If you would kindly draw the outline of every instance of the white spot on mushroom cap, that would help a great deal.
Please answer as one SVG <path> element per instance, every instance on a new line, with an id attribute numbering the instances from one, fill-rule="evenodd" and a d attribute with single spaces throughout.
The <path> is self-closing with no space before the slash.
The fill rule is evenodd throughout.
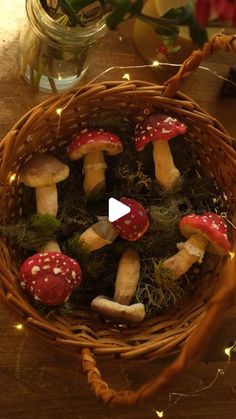
<path id="1" fill-rule="evenodd" d="M 48 278 L 46 278 L 45 277 L 44 282 L 48 282 Z"/>
<path id="2" fill-rule="evenodd" d="M 71 273 L 72 278 L 75 279 L 76 277 L 76 273 L 77 272 L 73 271 Z"/>
<path id="3" fill-rule="evenodd" d="M 38 266 L 34 266 L 31 270 L 32 275 L 36 275 L 40 270 L 40 267 Z"/>
<path id="4" fill-rule="evenodd" d="M 43 267 L 44 271 L 45 269 L 49 269 L 50 267 L 50 265 L 44 265 Z"/>
<path id="5" fill-rule="evenodd" d="M 128 220 L 124 221 L 124 224 L 129 225 L 131 224 L 131 220 Z"/>
<path id="6" fill-rule="evenodd" d="M 50 258 L 46 258 L 45 257 L 44 262 L 50 262 Z"/>
<path id="7" fill-rule="evenodd" d="M 29 265 L 33 263 L 34 261 L 31 259 L 28 263 Z"/>
<path id="8" fill-rule="evenodd" d="M 56 267 L 57 268 L 53 268 L 54 275 L 55 273 L 56 275 L 62 272 L 61 269 Z"/>
<path id="9" fill-rule="evenodd" d="M 162 128 L 162 132 L 163 134 L 167 134 L 171 132 L 171 130 L 168 130 L 164 128 Z"/>

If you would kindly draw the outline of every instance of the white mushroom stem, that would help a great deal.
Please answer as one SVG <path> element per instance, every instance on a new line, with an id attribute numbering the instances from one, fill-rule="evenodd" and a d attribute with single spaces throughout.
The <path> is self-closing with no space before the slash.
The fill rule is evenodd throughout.
<path id="1" fill-rule="evenodd" d="M 119 263 L 116 277 L 115 288 L 114 301 L 124 305 L 129 305 L 132 298 L 135 294 L 137 286 L 140 276 L 140 260 L 139 256 L 137 252 L 131 249 L 127 249 L 122 256 Z"/>
<path id="2" fill-rule="evenodd" d="M 55 241 L 49 241 L 49 242 L 44 245 L 45 246 L 40 247 L 39 251 L 42 252 L 56 252 L 61 253 L 61 252 L 60 248 L 57 242 Z"/>
<path id="3" fill-rule="evenodd" d="M 112 243 L 118 235 L 112 224 L 107 220 L 101 220 L 94 224 L 81 234 L 80 239 L 80 244 L 85 247 L 87 251 L 93 251 L 101 248 L 107 245 Z"/>
<path id="4" fill-rule="evenodd" d="M 56 217 L 58 209 L 58 199 L 57 188 L 56 184 L 53 184 L 49 186 L 39 187 L 36 188 L 36 197 L 37 213 L 40 214 L 49 214 L 55 217 Z"/>
<path id="5" fill-rule="evenodd" d="M 162 264 L 171 271 L 176 279 L 180 278 L 183 274 L 189 270 L 193 263 L 199 261 L 201 262 L 203 256 L 208 242 L 207 238 L 203 237 L 201 234 L 195 233 L 185 242 L 177 254 L 167 259 Z"/>
<path id="6" fill-rule="evenodd" d="M 171 190 L 176 183 L 180 177 L 180 172 L 176 167 L 174 163 L 173 159 L 168 142 L 169 141 L 159 140 L 157 141 L 153 141 L 153 157 L 155 165 L 155 175 L 157 180 L 160 184 L 166 191 Z"/>
<path id="7" fill-rule="evenodd" d="M 104 160 L 103 151 L 96 151 L 98 152 L 88 153 L 84 158 L 84 163 L 83 167 L 84 175 L 84 191 L 86 195 L 93 191 L 99 191 L 105 189 L 105 173 L 107 166 Z"/>
<path id="8" fill-rule="evenodd" d="M 122 305 L 118 303 L 113 301 L 106 297 L 101 295 L 97 297 L 92 301 L 91 305 L 92 309 L 101 313 L 109 318 L 115 319 L 115 320 L 135 323 L 144 320 L 145 316 L 145 306 L 141 303 L 137 303 L 129 306 L 125 305 Z"/>

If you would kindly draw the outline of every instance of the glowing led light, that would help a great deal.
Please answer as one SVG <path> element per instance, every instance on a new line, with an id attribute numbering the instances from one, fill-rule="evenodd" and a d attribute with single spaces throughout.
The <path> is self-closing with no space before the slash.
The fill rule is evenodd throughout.
<path id="1" fill-rule="evenodd" d="M 14 327 L 19 330 L 21 330 L 23 327 L 23 325 L 21 324 L 15 324 Z"/>
<path id="2" fill-rule="evenodd" d="M 224 349 L 225 354 L 230 358 L 231 356 L 231 352 L 234 351 L 235 351 L 236 347 L 236 342 L 234 342 L 232 346 Z"/>
<path id="3" fill-rule="evenodd" d="M 164 412 L 162 411 L 155 411 L 158 417 L 162 418 L 163 416 L 164 418 Z"/>
<path id="4" fill-rule="evenodd" d="M 56 112 L 60 117 L 63 111 L 63 109 L 62 108 L 58 108 L 56 111 Z"/>
<path id="5" fill-rule="evenodd" d="M 224 351 L 227 356 L 230 357 L 231 352 L 231 348 L 225 348 L 225 350 Z"/>
<path id="6" fill-rule="evenodd" d="M 233 260 L 235 256 L 235 253 L 233 252 L 229 252 L 230 259 Z"/>
<path id="7" fill-rule="evenodd" d="M 126 74 L 124 74 L 122 78 L 126 80 L 130 81 L 130 76 L 127 72 Z"/>
<path id="8" fill-rule="evenodd" d="M 155 62 L 154 60 L 152 65 L 155 67 L 156 67 L 160 65 L 159 61 L 155 60 Z"/>
<path id="9" fill-rule="evenodd" d="M 16 173 L 12 173 L 9 178 L 9 183 L 11 184 L 15 181 L 16 177 Z"/>

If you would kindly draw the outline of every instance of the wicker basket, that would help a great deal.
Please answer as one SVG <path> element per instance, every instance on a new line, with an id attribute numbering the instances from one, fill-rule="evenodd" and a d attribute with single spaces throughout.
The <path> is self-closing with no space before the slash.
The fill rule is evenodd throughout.
<path id="1" fill-rule="evenodd" d="M 7 240 L 0 237 L 0 299 L 27 327 L 48 341 L 72 354 L 78 354 L 82 361 L 90 386 L 98 398 L 109 404 L 122 405 L 144 403 L 153 398 L 157 393 L 168 391 L 168 387 L 179 374 L 202 355 L 202 350 L 206 345 L 226 311 L 233 305 L 233 299 L 236 287 L 235 259 L 228 257 L 222 270 L 222 260 L 214 272 L 214 280 L 202 281 L 202 285 L 187 306 L 176 314 L 168 314 L 145 321 L 137 326 L 124 329 L 116 328 L 95 318 L 91 311 L 79 309 L 64 317 L 55 315 L 46 320 L 32 306 L 18 285 L 18 274 L 19 264 L 15 250 L 11 248 Z M 202 59 L 219 50 L 236 51 L 236 36 L 217 35 L 201 50 L 196 51 L 185 61 L 175 77 L 171 78 L 163 87 L 142 81 L 120 82 L 105 82 L 87 85 L 58 96 L 51 97 L 27 113 L 12 129 L 0 144 L 1 169 L 0 174 L 1 189 L 0 220 L 1 224 L 14 221 L 21 212 L 22 191 L 17 182 L 12 181 L 12 173 L 17 172 L 21 164 L 34 152 L 52 150 L 65 143 L 71 134 L 90 118 L 97 109 L 122 109 L 130 116 L 138 109 L 166 109 L 183 120 L 189 126 L 189 137 L 194 143 L 198 153 L 202 172 L 215 178 L 224 198 L 227 212 L 233 216 L 235 209 L 236 183 L 236 154 L 235 141 L 218 121 L 206 112 L 191 99 L 177 90 L 181 81 L 195 70 Z M 93 356 L 112 356 L 128 360 L 154 360 L 180 351 L 176 360 L 163 371 L 161 375 L 143 386 L 137 391 L 114 391 L 102 379 Z M 56 110 L 59 108 L 64 110 L 60 116 Z"/>

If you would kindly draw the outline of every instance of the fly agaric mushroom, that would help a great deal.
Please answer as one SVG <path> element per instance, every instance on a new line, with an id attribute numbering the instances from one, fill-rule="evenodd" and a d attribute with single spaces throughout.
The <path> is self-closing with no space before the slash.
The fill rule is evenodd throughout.
<path id="1" fill-rule="evenodd" d="M 52 251 L 50 252 L 37 253 L 27 259 L 22 265 L 20 269 L 20 285 L 36 300 L 41 301 L 44 305 L 55 306 L 62 305 L 75 288 L 80 284 L 82 277 L 80 266 L 76 261 L 61 253 Z"/>
<path id="2" fill-rule="evenodd" d="M 147 230 L 149 226 L 149 220 L 146 212 L 142 205 L 134 199 L 126 198 L 120 198 L 120 202 L 129 207 L 130 207 L 131 211 L 127 214 L 112 223 L 112 224 L 118 233 L 123 239 L 131 241 L 135 241 L 139 239 L 144 235 Z"/>
<path id="3" fill-rule="evenodd" d="M 142 205 L 133 199 L 121 198 L 120 202 L 130 207 L 131 211 L 127 214 L 119 219 L 111 223 L 108 219 L 101 220 L 96 223 L 83 232 L 81 235 L 77 233 L 73 237 L 73 246 L 83 246 L 88 251 L 93 251 L 112 243 L 118 235 L 124 239 L 131 241 L 136 241 L 144 235 L 149 226 L 149 220 L 146 212 Z"/>
<path id="4" fill-rule="evenodd" d="M 25 185 L 36 188 L 36 195 L 37 213 L 42 214 L 50 214 L 56 217 L 58 208 L 57 190 L 56 183 L 62 181 L 68 177 L 69 173 L 69 167 L 53 156 L 48 154 L 36 154 L 28 161 L 24 165 L 19 172 L 19 178 Z"/>
<path id="5" fill-rule="evenodd" d="M 120 260 L 116 277 L 115 286 L 115 293 L 113 299 L 114 301 L 124 305 L 129 305 L 132 298 L 135 294 L 137 286 L 140 276 L 140 260 L 139 256 L 137 252 L 131 249 L 127 249 L 123 254 Z"/>
<path id="6" fill-rule="evenodd" d="M 135 147 L 137 151 L 142 151 L 148 143 L 152 142 L 153 146 L 153 156 L 155 167 L 155 175 L 157 180 L 164 189 L 168 191 L 172 189 L 180 177 L 179 171 L 175 166 L 168 142 L 170 139 L 186 132 L 187 128 L 185 124 L 178 121 L 178 119 L 162 114 L 155 114 L 148 117 L 141 123 L 136 126 L 135 139 Z"/>
<path id="7" fill-rule="evenodd" d="M 111 300 L 107 297 L 100 295 L 93 300 L 91 304 L 92 309 L 112 319 L 119 321 L 131 322 L 132 323 L 141 322 L 145 317 L 145 306 L 141 303 L 137 303 L 129 306 L 120 304 Z"/>
<path id="8" fill-rule="evenodd" d="M 179 223 L 179 228 L 184 237 L 188 239 L 184 244 L 181 244 L 179 252 L 175 255 L 169 258 L 163 262 L 163 265 L 170 270 L 175 278 L 177 279 L 185 273 L 191 267 L 193 263 L 197 262 L 201 263 L 205 250 L 211 253 L 219 255 L 227 255 L 230 249 L 230 243 L 227 236 L 227 226 L 225 220 L 220 216 L 211 212 L 207 212 L 202 215 L 193 214 L 182 217 Z"/>
<path id="9" fill-rule="evenodd" d="M 84 175 L 84 190 L 87 195 L 92 191 L 99 191 L 105 189 L 105 173 L 107 166 L 104 160 L 103 152 L 106 152 L 112 156 L 119 154 L 123 151 L 123 146 L 118 136 L 110 132 L 106 132 L 102 129 L 92 130 L 85 129 L 80 133 L 74 135 L 70 144 L 67 149 L 69 158 L 72 160 L 78 160 L 84 157 L 84 163 L 83 167 Z"/>

